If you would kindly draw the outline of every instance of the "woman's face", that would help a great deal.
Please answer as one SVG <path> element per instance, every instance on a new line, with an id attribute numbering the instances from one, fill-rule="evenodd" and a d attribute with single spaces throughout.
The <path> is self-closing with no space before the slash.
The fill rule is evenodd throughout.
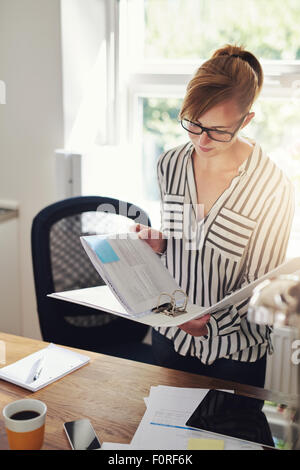
<path id="1" fill-rule="evenodd" d="M 216 129 L 233 133 L 236 129 L 243 116 L 237 106 L 235 100 L 229 100 L 215 106 L 203 114 L 196 122 L 207 128 Z M 195 148 L 197 155 L 208 158 L 228 151 L 235 143 L 237 138 L 238 131 L 234 136 L 230 142 L 222 142 L 216 141 L 210 138 L 205 131 L 200 135 L 196 135 L 190 132 L 188 132 L 189 137 Z M 241 128 L 245 127 L 253 117 L 255 113 L 249 113 L 245 118 L 240 127 Z"/>

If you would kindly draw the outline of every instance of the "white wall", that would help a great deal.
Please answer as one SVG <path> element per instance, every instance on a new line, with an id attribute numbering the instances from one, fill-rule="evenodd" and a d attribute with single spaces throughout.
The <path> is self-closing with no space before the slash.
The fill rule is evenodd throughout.
<path id="1" fill-rule="evenodd" d="M 21 335 L 21 308 L 20 289 L 19 266 L 19 226 L 17 218 L 11 218 L 0 222 L 0 258 L 1 262 L 0 269 L 1 274 L 0 291 L 1 306 L 0 309 L 0 331 Z"/>
<path id="2" fill-rule="evenodd" d="M 112 0 L 61 0 L 62 38 L 63 80 L 64 94 L 63 98 L 65 125 L 65 144 L 67 148 L 79 152 L 87 152 L 96 139 L 101 144 L 105 139 L 105 121 L 107 101 L 107 86 L 106 82 L 107 58 L 107 5 Z"/>
<path id="3" fill-rule="evenodd" d="M 6 82 L 6 104 L 0 106 L 0 199 L 18 201 L 20 205 L 19 218 L 20 285 L 21 313 L 22 322 L 21 329 L 22 335 L 39 338 L 40 334 L 37 316 L 32 271 L 30 237 L 31 224 L 34 216 L 41 208 L 55 200 L 55 185 L 54 150 L 63 146 L 62 68 L 61 59 L 60 0 L 0 0 L 0 79 Z M 0 265 L 0 276 L 5 276 L 5 266 Z M 3 298 L 0 313 L 3 312 Z"/>

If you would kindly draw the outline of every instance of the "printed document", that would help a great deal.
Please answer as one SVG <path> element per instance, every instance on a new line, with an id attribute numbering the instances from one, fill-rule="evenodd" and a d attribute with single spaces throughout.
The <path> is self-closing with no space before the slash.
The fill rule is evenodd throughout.
<path id="1" fill-rule="evenodd" d="M 261 446 L 253 443 L 198 429 L 191 428 L 185 425 L 187 420 L 194 410 L 207 394 L 208 389 L 190 388 L 172 387 L 160 385 L 156 387 L 151 387 L 149 396 L 146 400 L 147 409 L 141 421 L 131 442 L 132 449 L 142 449 L 187 450 L 190 446 L 192 442 L 203 444 L 204 440 L 211 445 L 212 443 L 221 445 L 226 450 L 239 449 L 237 450 L 261 449 Z"/>
<path id="2" fill-rule="evenodd" d="M 158 298 L 161 292 L 171 293 L 179 287 L 169 272 L 163 265 L 158 255 L 151 249 L 149 245 L 139 238 L 136 233 L 128 233 L 108 238 L 97 235 L 91 236 L 81 237 L 82 244 L 95 267 L 101 276 L 115 292 L 118 298 L 123 304 L 127 311 L 133 314 L 138 314 L 149 310 L 157 305 Z"/>

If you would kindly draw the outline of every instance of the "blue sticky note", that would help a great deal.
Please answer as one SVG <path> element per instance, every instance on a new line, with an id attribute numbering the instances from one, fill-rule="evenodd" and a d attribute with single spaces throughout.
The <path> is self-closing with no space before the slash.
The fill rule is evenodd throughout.
<path id="1" fill-rule="evenodd" d="M 109 263 L 117 261 L 119 261 L 119 257 L 113 249 L 108 240 L 104 239 L 100 239 L 97 237 L 89 237 L 88 242 L 99 258 L 103 263 Z"/>

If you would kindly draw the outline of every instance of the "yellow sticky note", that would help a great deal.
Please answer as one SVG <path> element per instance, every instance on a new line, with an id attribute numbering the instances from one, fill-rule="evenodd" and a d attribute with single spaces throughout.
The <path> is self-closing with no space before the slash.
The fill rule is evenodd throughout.
<path id="1" fill-rule="evenodd" d="M 190 440 L 189 438 L 187 450 L 223 450 L 224 448 L 224 442 L 223 440 L 215 439 L 191 438 Z"/>

